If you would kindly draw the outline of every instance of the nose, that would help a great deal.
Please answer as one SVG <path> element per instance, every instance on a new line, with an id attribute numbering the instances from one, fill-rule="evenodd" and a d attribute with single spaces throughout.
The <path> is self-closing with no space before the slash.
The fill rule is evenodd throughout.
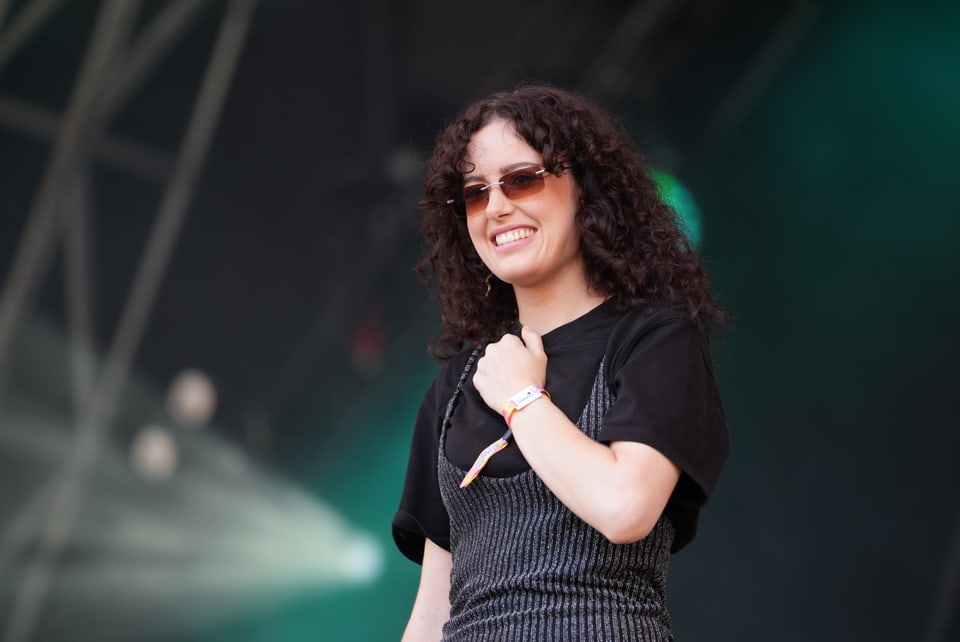
<path id="1" fill-rule="evenodd" d="M 487 216 L 491 218 L 499 218 L 505 216 L 513 211 L 513 203 L 503 192 L 500 184 L 491 184 L 487 190 L 488 200 L 486 211 Z"/>

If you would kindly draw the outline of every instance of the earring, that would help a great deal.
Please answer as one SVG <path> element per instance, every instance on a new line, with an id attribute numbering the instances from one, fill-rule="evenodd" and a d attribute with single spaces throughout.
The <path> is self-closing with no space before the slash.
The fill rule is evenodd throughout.
<path id="1" fill-rule="evenodd" d="M 489 296 L 491 289 L 491 280 L 493 276 L 492 273 L 486 276 L 484 282 L 485 280 L 485 292 L 484 296 L 487 297 Z"/>

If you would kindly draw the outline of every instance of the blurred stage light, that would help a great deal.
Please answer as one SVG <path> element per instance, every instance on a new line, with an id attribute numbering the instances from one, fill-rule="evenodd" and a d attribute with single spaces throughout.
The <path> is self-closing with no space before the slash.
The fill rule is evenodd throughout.
<path id="1" fill-rule="evenodd" d="M 367 314 L 358 321 L 351 335 L 349 346 L 350 353 L 349 355 L 355 371 L 371 377 L 378 375 L 382 370 L 386 354 L 386 345 L 385 322 L 380 312 L 372 312 Z"/>
<path id="2" fill-rule="evenodd" d="M 167 396 L 167 411 L 174 420 L 187 427 L 198 428 L 207 425 L 213 417 L 217 403 L 217 397 L 215 388 L 209 377 L 198 369 L 189 369 L 181 372 L 171 382 Z"/>
<path id="3" fill-rule="evenodd" d="M 675 210 L 677 214 L 684 232 L 693 247 L 699 248 L 702 238 L 702 219 L 700 210 L 692 194 L 675 176 L 661 170 L 651 169 L 651 175 L 659 190 L 661 198 Z"/>
<path id="4" fill-rule="evenodd" d="M 419 178 L 421 171 L 421 163 L 414 150 L 407 147 L 400 147 L 387 154 L 383 161 L 383 168 L 386 175 L 394 184 L 401 185 L 410 183 Z"/>
<path id="5" fill-rule="evenodd" d="M 130 462 L 132 469 L 143 478 L 149 481 L 160 482 L 168 480 L 176 471 L 178 460 L 178 450 L 177 445 L 173 437 L 167 429 L 159 425 L 149 425 L 140 430 L 131 443 L 129 454 Z"/>
<path id="6" fill-rule="evenodd" d="M 216 430 L 179 430 L 148 422 L 127 447 L 118 434 L 107 439 L 91 475 L 81 487 L 79 518 L 51 575 L 53 585 L 40 617 L 72 618 L 83 623 L 83 639 L 111 642 L 145 638 L 140 633 L 166 639 L 185 639 L 210 626 L 329 591 L 339 593 L 380 580 L 385 566 L 384 543 L 353 523 L 328 502 L 254 460 L 235 443 L 220 436 Z M 54 389 L 23 391 L 24 377 L 12 377 L 11 402 L 0 407 L 0 469 L 8 472 L 0 489 L 0 607 L 13 603 L 30 566 L 34 545 L 43 526 L 57 478 L 56 469 L 74 446 L 75 425 L 65 405 L 50 402 L 62 392 Z M 31 370 L 52 372 L 67 352 L 62 336 L 50 332 L 27 338 L 21 345 L 23 361 Z M 125 397 L 145 406 L 135 411 L 146 417 L 163 417 L 167 397 L 135 377 L 126 386 Z M 133 411 L 129 408 L 117 418 L 121 426 Z M 50 362 L 36 356 L 60 354 Z M 202 404 L 207 418 L 212 404 Z"/>
<path id="7" fill-rule="evenodd" d="M 117 447 L 102 453 L 94 477 L 88 481 L 81 517 L 53 575 L 54 589 L 47 608 L 55 614 L 65 609 L 81 611 L 91 640 L 118 642 L 138 638 L 138 634 L 185 636 L 209 626 L 272 608 L 323 591 L 342 591 L 371 584 L 382 576 L 386 562 L 383 544 L 371 534 L 349 523 L 334 507 L 249 460 L 245 453 L 210 431 L 180 431 L 180 468 L 160 485 L 137 478 Z M 33 486 L 16 489 L 26 500 L 13 515 L 0 515 L 5 524 L 0 569 L 0 604 L 11 603 L 27 568 L 31 546 L 43 522 L 49 489 Z M 4 420 L 0 429 L 0 463 L 9 456 L 32 461 L 32 466 L 47 469 L 71 447 L 69 434 L 58 427 L 55 435 L 17 434 L 51 430 L 42 424 L 13 427 Z M 164 452 L 170 444 L 155 427 L 143 430 L 136 440 L 146 453 L 157 446 Z M 89 620 L 108 622 L 120 611 L 124 614 L 123 625 L 94 632 Z M 148 475 L 164 469 L 153 462 Z"/>

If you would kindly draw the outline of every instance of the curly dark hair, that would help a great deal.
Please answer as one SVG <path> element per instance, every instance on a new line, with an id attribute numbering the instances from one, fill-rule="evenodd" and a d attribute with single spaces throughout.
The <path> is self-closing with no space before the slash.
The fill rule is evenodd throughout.
<path id="1" fill-rule="evenodd" d="M 577 93 L 543 85 L 524 85 L 511 92 L 498 92 L 469 106 L 441 132 L 427 168 L 420 226 L 428 247 L 417 268 L 426 281 L 436 281 L 442 312 L 442 335 L 430 346 L 433 356 L 445 360 L 466 346 L 498 339 L 518 314 L 512 287 L 491 275 L 472 245 L 464 216 L 449 202 L 462 193 L 467 147 L 475 133 L 496 118 L 512 122 L 519 137 L 542 154 L 544 167 L 556 174 L 569 168 L 579 188 L 580 200 L 575 219 L 579 232 L 587 281 L 591 289 L 623 309 L 655 301 L 677 306 L 708 330 L 721 322 L 724 314 L 709 291 L 705 272 L 680 227 L 675 211 L 661 199 L 643 158 L 620 123 L 605 111 Z"/>

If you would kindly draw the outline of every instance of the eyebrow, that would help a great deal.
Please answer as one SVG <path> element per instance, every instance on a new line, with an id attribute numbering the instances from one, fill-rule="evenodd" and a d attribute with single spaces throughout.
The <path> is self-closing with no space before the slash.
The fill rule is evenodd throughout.
<path id="1" fill-rule="evenodd" d="M 500 173 L 494 182 L 504 175 L 518 169 L 530 167 L 542 166 L 542 162 L 530 161 L 519 161 L 501 167 L 499 170 Z M 464 182 L 472 180 L 482 180 L 481 176 L 472 172 L 463 176 Z"/>

